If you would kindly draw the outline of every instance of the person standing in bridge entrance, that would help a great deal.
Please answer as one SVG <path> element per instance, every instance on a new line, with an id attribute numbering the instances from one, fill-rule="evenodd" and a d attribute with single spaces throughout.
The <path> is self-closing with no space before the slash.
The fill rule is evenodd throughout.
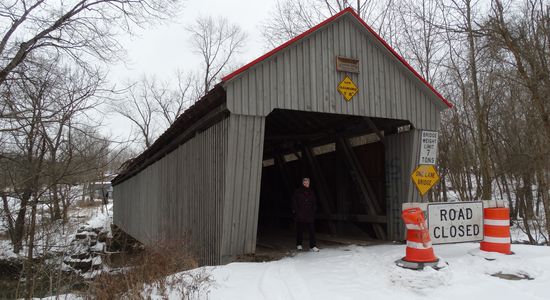
<path id="1" fill-rule="evenodd" d="M 297 250 L 302 250 L 303 235 L 303 231 L 307 228 L 309 235 L 309 245 L 311 251 L 318 252 L 319 250 L 316 246 L 315 230 L 314 221 L 316 209 L 316 198 L 310 186 L 310 179 L 305 176 L 302 180 L 302 186 L 295 191 L 292 198 L 292 210 L 296 225 L 296 245 Z"/>

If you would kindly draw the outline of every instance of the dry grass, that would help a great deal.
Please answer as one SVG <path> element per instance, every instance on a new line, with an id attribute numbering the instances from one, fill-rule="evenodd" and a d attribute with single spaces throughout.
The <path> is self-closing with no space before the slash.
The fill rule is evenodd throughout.
<path id="1" fill-rule="evenodd" d="M 184 276 L 169 276 L 169 275 L 198 267 L 197 261 L 184 243 L 158 244 L 154 247 L 146 247 L 139 257 L 140 264 L 129 267 L 116 274 L 105 273 L 95 278 L 94 282 L 90 286 L 89 294 L 94 296 L 97 299 L 139 299 L 148 298 L 153 293 L 157 295 L 166 295 L 171 291 L 177 290 L 180 295 L 188 295 L 202 289 L 203 286 L 210 284 L 211 280 L 208 274 L 191 273 Z"/>

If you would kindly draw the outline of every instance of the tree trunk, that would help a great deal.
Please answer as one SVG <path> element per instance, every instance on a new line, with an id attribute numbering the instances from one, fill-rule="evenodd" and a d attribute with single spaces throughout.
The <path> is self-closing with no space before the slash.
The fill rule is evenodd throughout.
<path id="1" fill-rule="evenodd" d="M 19 253 L 22 249 L 22 242 L 24 237 L 25 231 L 25 221 L 28 203 L 31 195 L 30 191 L 28 191 L 23 193 L 20 202 L 20 207 L 18 211 L 14 226 L 13 234 L 12 238 L 13 250 L 15 253 Z"/>
<path id="2" fill-rule="evenodd" d="M 545 215 L 545 224 L 546 236 L 550 238 L 550 188 L 548 185 L 548 176 L 541 170 L 539 170 L 537 176 L 539 188 L 540 188 L 542 201 Z M 550 240 L 549 238 L 546 245 L 550 246 Z"/>
<path id="3" fill-rule="evenodd" d="M 53 193 L 52 197 L 53 211 L 53 220 L 58 220 L 62 218 L 60 207 L 59 203 L 60 201 L 59 193 L 57 184 L 53 184 L 51 188 Z"/>
<path id="4" fill-rule="evenodd" d="M 479 86 L 478 71 L 476 59 L 476 50 L 475 39 L 472 24 L 471 7 L 468 1 L 466 9 L 467 34 L 469 51 L 468 60 L 470 70 L 469 74 L 473 87 L 473 96 L 475 111 L 475 118 L 477 129 L 477 140 L 481 180 L 481 200 L 490 200 L 492 195 L 492 182 L 490 173 L 489 147 L 487 138 L 489 129 L 486 119 L 487 107 L 486 101 L 481 102 L 481 95 Z"/>
<path id="5" fill-rule="evenodd" d="M 29 231 L 28 249 L 27 256 L 27 261 L 25 267 L 25 281 L 26 299 L 32 299 L 34 290 L 34 283 L 35 275 L 33 270 L 34 268 L 33 256 L 35 231 L 36 224 L 37 196 L 36 194 L 32 202 L 31 211 L 31 221 Z"/>

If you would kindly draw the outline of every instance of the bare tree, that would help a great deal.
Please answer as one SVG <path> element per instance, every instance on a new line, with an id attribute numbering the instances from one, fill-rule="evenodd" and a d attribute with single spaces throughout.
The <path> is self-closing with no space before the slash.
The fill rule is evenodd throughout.
<path id="1" fill-rule="evenodd" d="M 38 201 L 46 189 L 66 180 L 69 176 L 80 170 L 74 163 L 74 151 L 80 147 L 73 144 L 72 137 L 83 131 L 83 121 L 88 118 L 85 112 L 97 106 L 100 102 L 96 95 L 98 86 L 103 82 L 101 75 L 90 77 L 88 72 L 80 72 L 58 66 L 58 61 L 44 61 L 40 64 L 26 65 L 26 73 L 16 73 L 23 77 L 17 79 L 8 89 L 13 98 L 9 106 L 9 113 L 17 117 L 0 119 L 2 123 L 12 123 L 20 129 L 2 133 L 6 140 L 6 146 L 0 154 L 0 158 L 5 166 L 3 173 L 9 179 L 7 187 L 19 201 L 16 218 L 7 223 L 13 223 L 8 230 L 16 253 L 21 250 L 25 231 L 25 224 L 27 209 L 31 201 Z M 12 215 L 5 200 L 3 205 L 9 219 Z M 55 209 L 54 216 L 60 217 L 59 209 Z"/>
<path id="2" fill-rule="evenodd" d="M 346 8 L 351 7 L 383 37 L 391 44 L 395 44 L 394 38 L 396 35 L 397 8 L 395 0 L 384 0 L 380 1 L 364 0 L 351 1 L 345 0 L 278 0 L 271 14 L 271 16 L 262 26 L 262 34 L 267 45 L 271 47 L 275 47 L 305 31 L 331 16 Z"/>
<path id="3" fill-rule="evenodd" d="M 160 81 L 153 77 L 144 76 L 137 82 L 131 84 L 123 95 L 124 99 L 119 102 L 113 103 L 113 109 L 122 116 L 129 120 L 138 132 L 139 138 L 142 142 L 145 148 L 149 148 L 160 133 L 170 126 L 182 112 L 196 100 L 194 91 L 195 83 L 195 78 L 190 74 L 186 75 L 178 71 L 175 75 L 176 82 L 172 83 L 168 81 Z"/>
<path id="4" fill-rule="evenodd" d="M 198 99 L 196 95 L 193 94 L 193 90 L 195 86 L 196 78 L 191 74 L 185 74 L 181 71 L 177 71 L 175 76 L 176 80 L 175 87 L 173 88 L 168 87 L 169 83 L 163 83 L 162 93 L 167 95 L 163 97 L 159 96 L 154 97 L 157 107 L 157 109 L 161 115 L 164 122 L 164 127 L 167 128 L 172 125 L 178 116 L 187 108 Z M 155 91 L 154 94 L 158 95 L 159 91 Z M 154 86 L 150 86 L 152 90 L 155 90 Z"/>
<path id="5" fill-rule="evenodd" d="M 206 94 L 210 89 L 219 79 L 221 75 L 230 65 L 235 56 L 241 52 L 245 44 L 246 35 L 240 27 L 235 24 L 230 23 L 227 19 L 220 17 L 216 18 L 210 17 L 198 17 L 194 24 L 187 27 L 187 31 L 191 34 L 191 38 L 193 51 L 201 56 L 202 62 L 200 73 L 202 88 L 202 95 Z"/>
<path id="6" fill-rule="evenodd" d="M 434 81 L 444 75 L 443 68 L 443 62 L 447 56 L 447 48 L 445 44 L 444 34 L 442 28 L 437 24 L 441 24 L 441 19 L 440 9 L 437 1 L 421 0 L 422 1 L 406 0 L 399 0 L 395 3 L 399 13 L 399 32 L 400 30 L 399 42 L 397 46 L 400 52 L 419 72 L 426 80 L 432 84 L 436 84 Z"/>
<path id="7" fill-rule="evenodd" d="M 502 135 L 507 139 L 517 139 L 509 145 L 517 147 L 515 153 L 522 153 L 507 162 L 521 161 L 521 166 L 513 171 L 522 170 L 517 179 L 524 184 L 518 201 L 520 205 L 517 212 L 523 215 L 524 227 L 531 242 L 535 241 L 530 232 L 530 225 L 526 222 L 537 219 L 535 215 L 539 213 L 539 207 L 538 203 L 542 203 L 545 211 L 545 231 L 550 234 L 550 212 L 549 171 L 550 167 L 548 146 L 550 142 L 550 105 L 548 99 L 550 91 L 550 3 L 543 0 L 528 0 L 517 6 L 498 0 L 494 0 L 492 4 L 490 15 L 486 23 L 486 34 L 495 50 L 499 55 L 495 57 L 499 63 L 510 67 L 510 72 L 504 74 L 502 80 L 509 82 L 509 86 L 515 88 L 516 94 L 521 94 L 528 104 L 509 106 L 508 110 L 513 109 L 515 113 L 508 118 L 514 121 L 512 130 L 516 132 L 525 128 L 527 132 L 521 138 L 517 135 Z M 539 200 L 535 204 L 531 187 L 535 182 L 538 187 L 537 196 Z M 507 120 L 502 120 L 505 125 Z"/>
<path id="8" fill-rule="evenodd" d="M 155 115 L 155 100 L 148 81 L 145 77 L 140 82 L 130 86 L 127 93 L 128 99 L 120 104 L 115 104 L 114 109 L 121 115 L 131 121 L 133 126 L 137 127 L 140 136 L 143 141 L 145 148 L 149 148 L 152 144 L 156 137 L 157 131 L 156 125 L 154 121 Z"/>
<path id="9" fill-rule="evenodd" d="M 0 23 L 8 25 L 1 28 L 0 45 L 0 87 L 23 62 L 32 58 L 32 53 L 37 54 L 47 52 L 64 56 L 83 66 L 88 66 L 88 60 L 91 56 L 104 61 L 120 58 L 119 54 L 123 50 L 116 37 L 120 30 L 131 31 L 132 26 L 141 26 L 152 21 L 165 18 L 173 14 L 178 1 L 170 0 L 83 0 L 53 3 L 43 0 L 16 0 L 9 3 L 1 3 L 0 8 Z"/>

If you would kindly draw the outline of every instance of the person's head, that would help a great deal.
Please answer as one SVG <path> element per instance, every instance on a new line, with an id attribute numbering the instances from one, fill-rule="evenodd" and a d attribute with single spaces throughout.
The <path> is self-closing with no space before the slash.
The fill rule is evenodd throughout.
<path id="1" fill-rule="evenodd" d="M 309 188 L 310 184 L 310 179 L 308 177 L 304 177 L 302 180 L 302 184 L 305 188 Z"/>

